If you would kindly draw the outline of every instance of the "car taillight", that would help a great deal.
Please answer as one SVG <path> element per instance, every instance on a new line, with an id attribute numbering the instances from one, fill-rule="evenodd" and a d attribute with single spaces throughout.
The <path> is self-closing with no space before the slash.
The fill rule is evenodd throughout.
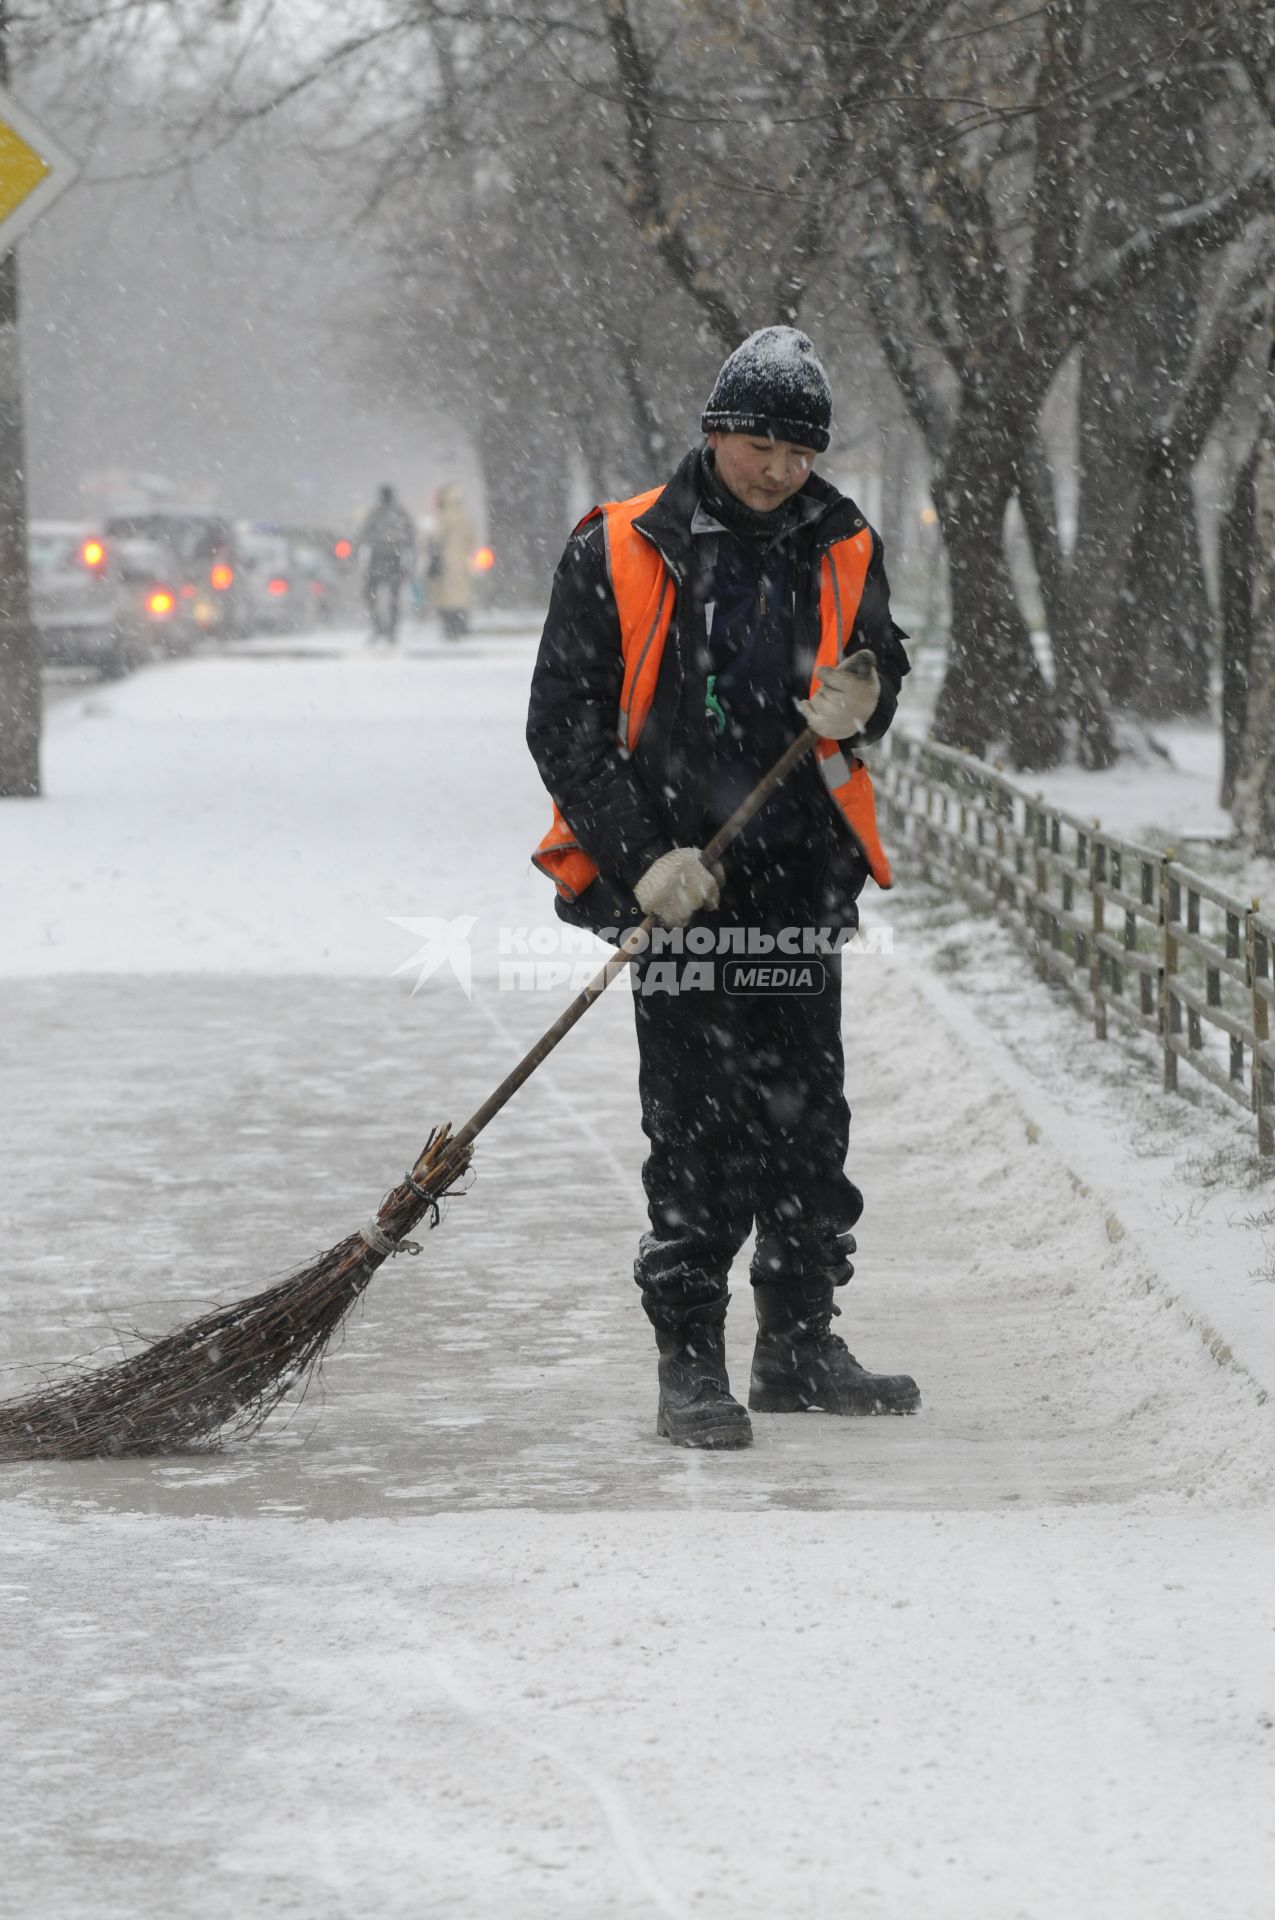
<path id="1" fill-rule="evenodd" d="M 90 569 L 96 570 L 103 565 L 106 557 L 105 548 L 101 541 L 94 539 L 87 539 L 83 542 L 80 552 L 80 557 L 83 564 Z"/>
<path id="2" fill-rule="evenodd" d="M 267 584 L 266 592 L 273 597 L 280 597 L 286 595 L 289 590 L 289 583 L 285 578 L 277 577 L 271 579 Z"/>
<path id="3" fill-rule="evenodd" d="M 478 549 L 473 556 L 471 564 L 474 571 L 482 573 L 491 570 L 495 563 L 495 556 L 493 550 L 485 546 Z"/>
<path id="4" fill-rule="evenodd" d="M 210 576 L 210 583 L 214 590 L 224 592 L 230 588 L 234 579 L 234 573 L 232 568 L 229 564 L 222 562 L 213 566 Z"/>
<path id="5" fill-rule="evenodd" d="M 352 553 L 352 543 L 347 539 L 342 538 L 335 542 L 333 550 L 335 558 L 342 561 L 350 559 Z"/>
<path id="6" fill-rule="evenodd" d="M 172 612 L 175 602 L 173 594 L 166 589 L 155 589 L 149 595 L 146 602 L 147 609 L 152 615 L 164 616 Z"/>

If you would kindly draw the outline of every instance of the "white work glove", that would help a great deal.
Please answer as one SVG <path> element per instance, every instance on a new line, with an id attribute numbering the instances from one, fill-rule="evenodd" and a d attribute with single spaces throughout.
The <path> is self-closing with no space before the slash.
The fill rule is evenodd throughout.
<path id="1" fill-rule="evenodd" d="M 880 696 L 880 685 L 875 658 L 869 649 L 863 648 L 833 666 L 820 670 L 820 684 L 811 699 L 798 699 L 795 703 L 810 728 L 823 739 L 846 740 L 861 732 L 873 714 Z"/>
<path id="2" fill-rule="evenodd" d="M 652 914 L 666 927 L 682 926 L 703 907 L 716 907 L 720 898 L 720 886 L 724 876 L 720 867 L 711 872 L 703 863 L 699 848 L 675 847 L 655 860 L 635 886 L 634 893 L 644 914 Z"/>

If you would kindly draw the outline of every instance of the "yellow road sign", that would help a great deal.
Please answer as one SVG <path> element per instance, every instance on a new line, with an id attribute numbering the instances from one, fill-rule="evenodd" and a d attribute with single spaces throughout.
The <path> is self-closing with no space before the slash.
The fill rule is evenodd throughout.
<path id="1" fill-rule="evenodd" d="M 24 230 L 55 200 L 76 176 L 77 166 L 48 132 L 38 126 L 7 92 L 0 88 L 0 256 L 9 251 Z"/>

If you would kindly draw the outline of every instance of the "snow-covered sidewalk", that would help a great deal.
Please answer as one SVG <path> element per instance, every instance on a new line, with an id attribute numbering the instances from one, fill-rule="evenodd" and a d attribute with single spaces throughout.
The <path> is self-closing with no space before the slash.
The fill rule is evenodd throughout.
<path id="1" fill-rule="evenodd" d="M 628 1272 L 640 1214 L 640 1140 L 630 1008 L 613 990 L 482 1140 L 475 1185 L 413 1259 L 382 1272 L 311 1401 L 252 1445 L 207 1458 L 8 1470 L 0 1490 L 0 1604 L 7 1615 L 0 1907 L 27 1920 L 383 1916 L 893 1915 L 903 1905 L 938 1920 L 1267 1914 L 1275 1856 L 1275 1689 L 1270 1405 L 1167 1304 L 1179 1278 L 1113 1211 L 930 964 L 930 942 L 901 918 L 893 949 L 848 960 L 846 998 L 870 1010 L 848 1064 L 856 1172 L 870 1199 L 843 1328 L 869 1363 L 916 1370 L 927 1410 L 913 1422 L 759 1419 L 751 1453 L 707 1459 L 655 1441 L 652 1344 Z M 24 884 L 5 905 L 0 1364 L 61 1358 L 122 1327 L 171 1325 L 208 1299 L 250 1289 L 347 1231 L 407 1163 L 433 1121 L 465 1115 L 559 1008 L 564 991 L 500 991 L 500 953 L 548 918 L 545 885 L 526 863 L 545 806 L 520 738 L 531 643 L 516 636 L 391 661 L 327 640 L 312 658 L 207 659 L 141 676 L 54 714 L 46 802 L 0 808 L 0 871 Z M 442 967 L 412 995 L 419 936 L 396 920 L 473 917 L 473 997 Z M 729 1347 L 740 1380 L 750 1351 L 742 1262 Z"/>

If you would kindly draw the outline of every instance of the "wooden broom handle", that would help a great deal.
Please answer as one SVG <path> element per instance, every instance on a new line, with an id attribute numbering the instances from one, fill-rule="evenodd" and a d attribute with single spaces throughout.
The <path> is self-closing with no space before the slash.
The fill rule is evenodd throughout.
<path id="1" fill-rule="evenodd" d="M 647 915 L 612 952 L 599 972 L 565 1009 L 517 1065 L 449 1141 L 437 1172 L 441 1174 L 449 1162 L 464 1155 L 473 1141 L 640 950 L 654 924 L 654 915 Z M 732 842 L 820 737 L 808 727 L 795 739 L 709 841 L 701 855 L 704 865 L 709 866 Z"/>

